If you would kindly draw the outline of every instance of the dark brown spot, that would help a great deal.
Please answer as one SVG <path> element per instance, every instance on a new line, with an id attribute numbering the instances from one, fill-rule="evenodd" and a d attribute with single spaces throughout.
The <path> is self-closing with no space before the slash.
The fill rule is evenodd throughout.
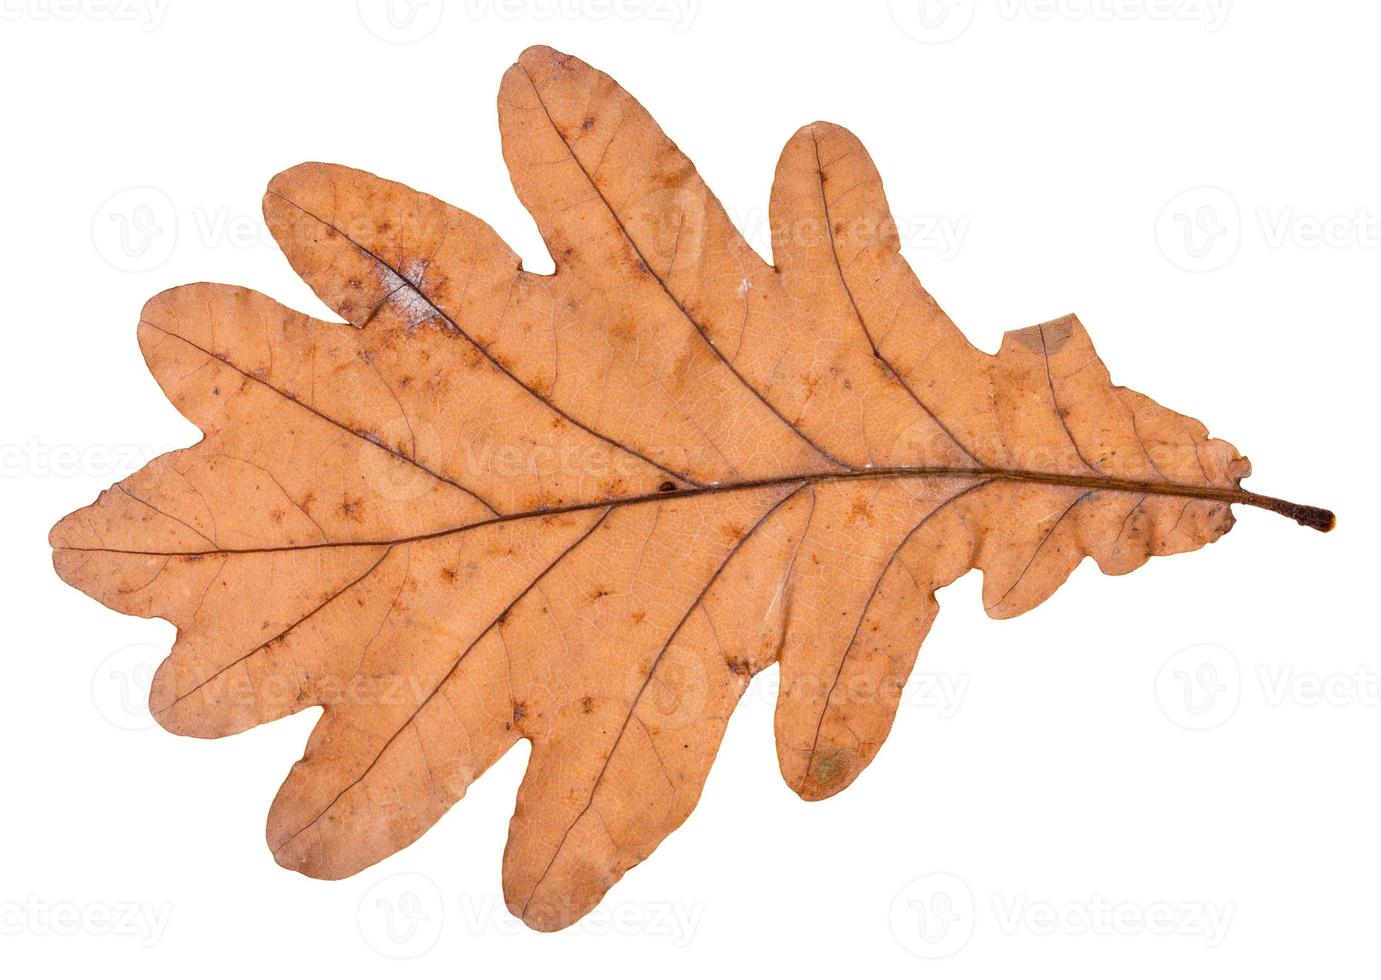
<path id="1" fill-rule="evenodd" d="M 811 776 L 818 783 L 822 785 L 828 785 L 836 782 L 846 775 L 848 770 L 848 760 L 847 753 L 839 749 L 827 749 L 817 755 L 811 767 Z"/>

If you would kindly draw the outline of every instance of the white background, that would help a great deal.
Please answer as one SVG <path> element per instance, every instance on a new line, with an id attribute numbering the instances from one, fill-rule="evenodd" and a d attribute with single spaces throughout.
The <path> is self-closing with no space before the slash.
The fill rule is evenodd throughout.
<path id="1" fill-rule="evenodd" d="M 406 27 L 390 29 L 383 3 L 2 0 L 4 194 L 3 573 L 6 650 L 0 706 L 5 761 L 0 829 L 0 966 L 8 975 L 177 976 L 532 976 L 554 970 L 685 978 L 771 970 L 806 976 L 1215 976 L 1374 976 L 1380 904 L 1376 756 L 1381 720 L 1374 584 L 1377 531 L 1374 451 L 1381 151 L 1376 110 L 1381 6 L 1256 0 L 941 0 L 851 3 L 603 0 L 484 0 L 420 6 Z M 329 316 L 270 243 L 259 217 L 259 194 L 273 173 L 305 159 L 349 163 L 434 193 L 489 220 L 537 272 L 552 266 L 501 165 L 494 104 L 499 77 L 523 47 L 542 41 L 614 73 L 659 119 L 758 244 L 778 150 L 798 125 L 821 117 L 854 129 L 876 158 L 918 274 L 979 347 L 995 351 L 1002 331 L 1078 311 L 1116 379 L 1203 420 L 1255 461 L 1248 488 L 1336 508 L 1340 527 L 1327 537 L 1242 507 L 1237 528 L 1220 543 L 1114 580 L 1087 563 L 1049 603 L 1013 622 L 986 620 L 975 575 L 947 590 L 889 743 L 852 789 L 824 803 L 802 803 L 778 777 L 770 727 L 775 669 L 758 677 L 733 721 L 697 812 L 586 921 L 559 935 L 532 934 L 502 910 L 499 859 L 527 748 L 514 749 L 417 845 L 348 881 L 319 883 L 278 868 L 262 841 L 266 808 L 315 721 L 315 710 L 224 741 L 178 739 L 153 726 L 136 691 L 173 639 L 170 625 L 118 616 L 57 581 L 49 566 L 47 527 L 155 454 L 196 440 L 144 369 L 133 331 L 143 300 L 167 286 L 201 279 L 248 284 L 307 312 Z"/>

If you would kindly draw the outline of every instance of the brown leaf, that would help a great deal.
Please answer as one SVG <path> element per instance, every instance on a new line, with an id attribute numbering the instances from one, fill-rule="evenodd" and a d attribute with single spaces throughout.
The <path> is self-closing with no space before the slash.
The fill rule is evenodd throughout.
<path id="1" fill-rule="evenodd" d="M 1249 463 L 1202 426 L 1112 382 L 1074 316 L 1008 334 L 995 357 L 971 347 L 903 262 L 876 169 L 855 136 L 826 122 L 801 128 L 783 151 L 771 197 L 774 267 L 749 248 L 688 161 L 640 105 L 607 76 L 548 48 L 531 48 L 504 77 L 499 105 L 505 160 L 557 264 L 554 276 L 533 275 L 485 223 L 420 192 L 339 165 L 303 164 L 272 180 L 264 213 L 289 262 L 346 324 L 315 321 L 245 288 L 200 283 L 171 290 L 147 303 L 138 331 L 147 362 L 172 402 L 206 434 L 196 446 L 161 457 L 52 530 L 60 576 L 116 610 L 173 621 L 179 638 L 154 679 L 150 710 L 170 732 L 221 737 L 315 705 L 326 709 L 269 812 L 268 840 L 279 863 L 320 878 L 349 876 L 416 840 L 519 738 L 533 743 L 504 858 L 508 906 L 536 929 L 571 924 L 690 814 L 734 706 L 754 672 L 781 663 L 776 733 L 782 775 L 803 798 L 820 799 L 847 787 L 880 748 L 943 585 L 978 567 L 988 614 L 1010 618 L 1044 601 L 1088 554 L 1112 575 L 1215 540 L 1231 526 L 1230 503 L 1257 504 L 1326 530 L 1333 515 L 1240 490 Z"/>

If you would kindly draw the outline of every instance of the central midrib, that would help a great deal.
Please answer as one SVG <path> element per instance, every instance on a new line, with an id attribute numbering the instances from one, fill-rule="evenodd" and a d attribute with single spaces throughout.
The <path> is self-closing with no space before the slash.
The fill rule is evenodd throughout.
<path id="1" fill-rule="evenodd" d="M 992 482 L 1022 483 L 1122 493 L 1177 497 L 1252 505 L 1293 518 L 1300 523 L 1323 531 L 1331 528 L 1333 515 L 1324 510 L 1234 488 L 1114 479 L 1102 476 L 994 468 L 903 466 L 785 475 L 738 482 L 653 492 L 622 498 L 606 498 L 508 514 L 410 536 L 387 539 L 339 541 L 257 548 L 222 548 L 180 552 L 106 548 L 66 548 L 71 551 L 88 551 L 137 555 L 198 557 L 232 554 L 274 553 L 337 547 L 385 546 L 430 540 L 506 522 L 568 514 L 599 508 L 632 506 L 644 503 L 682 499 L 792 485 L 810 485 L 861 480 L 910 479 L 985 480 Z"/>

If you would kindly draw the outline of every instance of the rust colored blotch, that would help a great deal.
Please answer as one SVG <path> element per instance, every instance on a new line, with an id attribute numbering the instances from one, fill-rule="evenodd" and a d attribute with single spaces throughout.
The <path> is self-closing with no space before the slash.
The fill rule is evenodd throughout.
<path id="1" fill-rule="evenodd" d="M 848 773 L 852 761 L 851 754 L 841 749 L 824 749 L 815 755 L 811 768 L 811 777 L 820 785 L 826 787 L 838 781 Z"/>

